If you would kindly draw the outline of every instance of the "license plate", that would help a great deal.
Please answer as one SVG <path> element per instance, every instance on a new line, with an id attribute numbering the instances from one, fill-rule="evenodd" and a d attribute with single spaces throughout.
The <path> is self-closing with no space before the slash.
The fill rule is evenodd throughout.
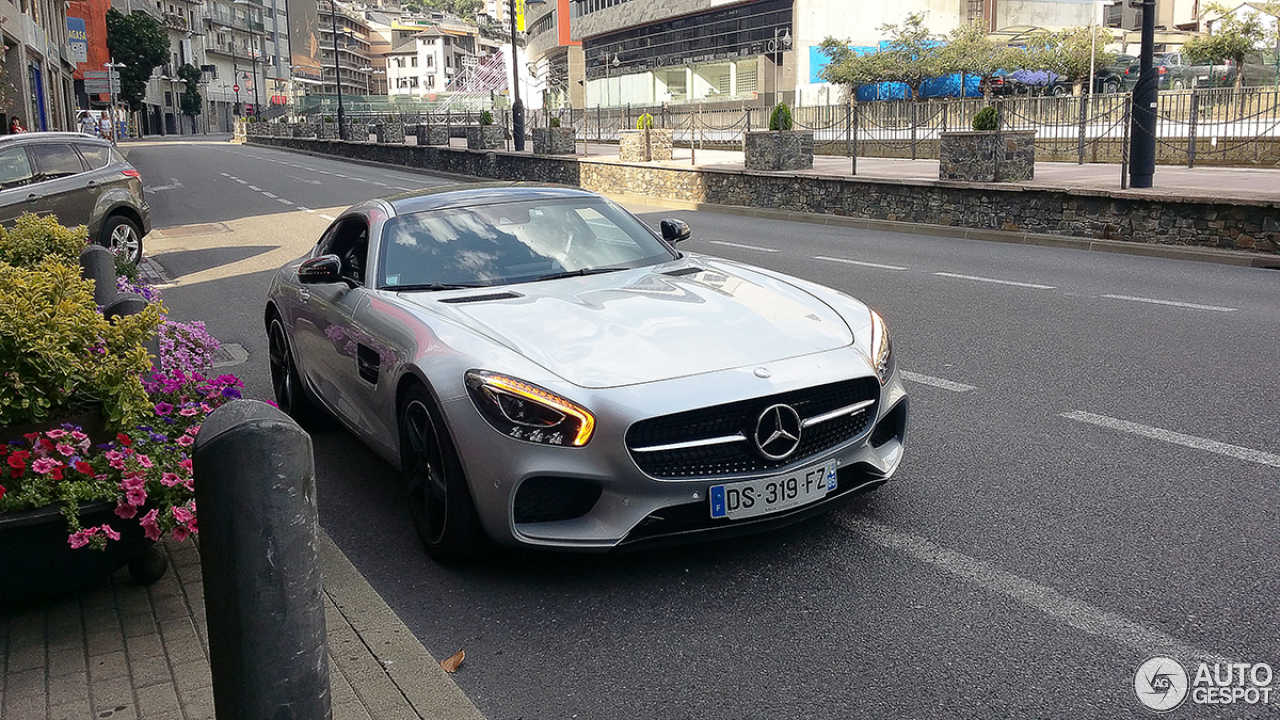
<path id="1" fill-rule="evenodd" d="M 709 492 L 711 518 L 741 519 L 773 513 L 801 506 L 818 500 L 837 487 L 836 465 L 834 460 L 822 465 L 814 466 L 776 477 L 712 486 Z"/>

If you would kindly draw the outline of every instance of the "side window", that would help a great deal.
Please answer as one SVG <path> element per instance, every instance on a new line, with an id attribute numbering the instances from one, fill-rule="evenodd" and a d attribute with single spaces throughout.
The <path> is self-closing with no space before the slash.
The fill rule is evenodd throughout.
<path id="1" fill-rule="evenodd" d="M 102 145 L 80 144 L 76 145 L 91 170 L 96 170 L 104 167 L 110 162 L 111 154 L 109 146 Z"/>
<path id="2" fill-rule="evenodd" d="M 83 172 L 84 168 L 79 156 L 70 144 L 38 144 L 31 146 L 35 160 L 37 171 L 46 179 L 52 179 L 70 176 Z"/>
<path id="3" fill-rule="evenodd" d="M 32 181 L 34 174 L 25 147 L 15 147 L 0 151 L 0 188 L 7 189 L 28 184 Z"/>
<path id="4" fill-rule="evenodd" d="M 344 219 L 329 230 L 321 242 L 318 254 L 323 255 L 329 254 L 336 255 L 342 260 L 342 276 L 360 285 L 364 285 L 368 251 L 368 223 L 364 218 L 356 216 Z"/>

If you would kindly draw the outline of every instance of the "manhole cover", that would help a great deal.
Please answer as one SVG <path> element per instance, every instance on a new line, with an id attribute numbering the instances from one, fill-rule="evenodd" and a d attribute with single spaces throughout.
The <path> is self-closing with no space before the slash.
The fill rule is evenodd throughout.
<path id="1" fill-rule="evenodd" d="M 223 343 L 214 355 L 213 368 L 221 368 L 243 364 L 248 358 L 248 353 L 241 345 L 234 343 Z"/>

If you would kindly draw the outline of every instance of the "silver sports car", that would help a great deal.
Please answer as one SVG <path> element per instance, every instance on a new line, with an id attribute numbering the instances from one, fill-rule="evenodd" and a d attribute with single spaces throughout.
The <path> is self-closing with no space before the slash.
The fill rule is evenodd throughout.
<path id="1" fill-rule="evenodd" d="M 663 220 L 660 234 L 605 197 L 570 188 L 501 184 L 434 189 L 360 203 L 336 218 L 309 254 L 282 267 L 273 278 L 265 310 L 272 380 L 279 407 L 301 420 L 326 411 L 403 472 L 411 518 L 429 554 L 442 561 L 464 559 L 492 540 L 505 544 L 591 550 L 737 534 L 795 522 L 884 483 L 900 464 L 909 405 L 883 319 L 865 305 L 841 292 L 768 270 L 672 248 L 691 233 L 681 220 Z"/>

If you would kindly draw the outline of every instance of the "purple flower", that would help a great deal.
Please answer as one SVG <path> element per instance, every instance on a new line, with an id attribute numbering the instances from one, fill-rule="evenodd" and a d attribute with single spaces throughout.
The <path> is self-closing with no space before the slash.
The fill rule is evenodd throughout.
<path id="1" fill-rule="evenodd" d="M 161 401 L 154 406 L 154 410 L 157 415 L 166 416 L 173 412 L 173 406 L 167 402 Z"/>

